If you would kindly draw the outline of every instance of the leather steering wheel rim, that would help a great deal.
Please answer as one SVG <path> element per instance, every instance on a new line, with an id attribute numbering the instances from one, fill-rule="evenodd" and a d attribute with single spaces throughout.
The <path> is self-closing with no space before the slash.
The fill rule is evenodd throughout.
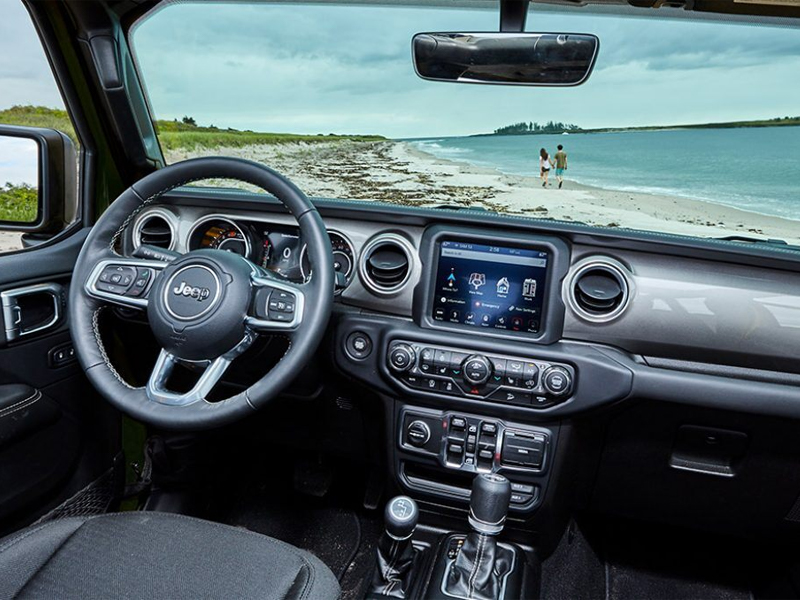
<path id="1" fill-rule="evenodd" d="M 113 405 L 133 418 L 163 429 L 180 430 L 199 430 L 222 426 L 249 415 L 267 403 L 291 383 L 313 356 L 325 333 L 333 305 L 334 275 L 332 251 L 326 228 L 315 207 L 293 183 L 279 173 L 259 163 L 240 159 L 219 157 L 191 159 L 162 168 L 132 185 L 113 202 L 91 230 L 77 259 L 69 295 L 70 328 L 77 357 L 91 383 Z M 139 212 L 173 189 L 192 182 L 211 178 L 234 179 L 258 186 L 281 201 L 298 222 L 301 237 L 307 245 L 314 276 L 305 284 L 293 284 L 300 296 L 306 298 L 299 324 L 292 333 L 288 350 L 270 371 L 248 389 L 227 399 L 216 402 L 202 401 L 180 406 L 169 405 L 154 401 L 149 397 L 145 387 L 132 387 L 116 370 L 109 359 L 99 331 L 99 315 L 110 303 L 92 292 L 90 279 L 96 276 L 99 263 L 127 260 L 114 249 L 125 230 Z M 262 272 L 259 281 L 272 281 L 267 274 Z M 225 252 L 202 250 L 207 258 L 211 252 Z M 156 289 L 158 278 L 149 289 Z M 194 253 L 190 252 L 183 256 L 193 258 Z"/>

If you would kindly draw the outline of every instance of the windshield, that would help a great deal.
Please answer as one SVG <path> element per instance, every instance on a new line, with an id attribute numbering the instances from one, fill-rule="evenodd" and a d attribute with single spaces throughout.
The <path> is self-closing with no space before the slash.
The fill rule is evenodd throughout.
<path id="1" fill-rule="evenodd" d="M 576 88 L 543 88 L 447 83 L 419 79 L 411 60 L 411 37 L 423 31 L 497 31 L 498 10 L 355 5 L 173 3 L 145 17 L 132 32 L 132 43 L 166 160 L 171 163 L 188 157 L 225 154 L 256 160 L 283 172 L 310 196 L 386 202 L 406 205 L 469 207 L 546 219 L 708 237 L 776 238 L 800 244 L 800 161 L 800 35 L 796 29 L 680 19 L 639 18 L 531 9 L 527 30 L 596 34 L 601 41 L 596 66 L 588 82 Z"/>

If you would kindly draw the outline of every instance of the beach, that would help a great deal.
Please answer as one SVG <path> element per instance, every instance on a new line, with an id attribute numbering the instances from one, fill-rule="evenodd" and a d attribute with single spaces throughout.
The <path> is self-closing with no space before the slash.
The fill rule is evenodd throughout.
<path id="1" fill-rule="evenodd" d="M 486 209 L 537 218 L 584 223 L 596 226 L 650 230 L 682 235 L 707 237 L 744 236 L 762 239 L 781 238 L 792 244 L 800 244 L 800 222 L 784 218 L 760 214 L 709 202 L 674 196 L 604 189 L 580 184 L 570 180 L 568 169 L 563 189 L 556 189 L 555 178 L 551 172 L 552 187 L 544 189 L 537 177 L 504 174 L 494 169 L 451 159 L 438 158 L 417 148 L 410 142 L 341 142 L 329 144 L 294 144 L 259 146 L 224 149 L 227 154 L 261 162 L 288 176 L 309 196 L 382 201 L 413 206 L 451 205 Z M 192 151 L 183 150 L 170 153 L 167 158 L 171 162 L 196 156 L 216 155 L 212 150 Z"/>
<path id="2" fill-rule="evenodd" d="M 544 190 L 538 177 L 504 174 L 495 169 L 457 160 L 438 157 L 423 151 L 410 142 L 362 142 L 338 141 L 327 143 L 296 143 L 253 145 L 238 148 L 182 149 L 167 152 L 166 158 L 169 163 L 200 156 L 228 155 L 258 161 L 284 174 L 292 180 L 309 196 L 316 197 L 379 201 L 410 206 L 451 206 L 479 208 L 535 218 L 584 223 L 595 226 L 637 229 L 700 237 L 748 236 L 761 239 L 776 238 L 800 245 L 800 222 L 684 197 L 607 189 L 580 184 L 570 179 L 571 170 L 567 171 L 563 189 L 556 189 L 555 177 L 551 176 L 552 186 Z M 0 233 L 0 252 L 19 248 L 19 233 Z M 218 181 L 213 183 L 248 188 L 244 184 Z M 579 172 L 580 165 L 573 165 L 572 172 Z"/>

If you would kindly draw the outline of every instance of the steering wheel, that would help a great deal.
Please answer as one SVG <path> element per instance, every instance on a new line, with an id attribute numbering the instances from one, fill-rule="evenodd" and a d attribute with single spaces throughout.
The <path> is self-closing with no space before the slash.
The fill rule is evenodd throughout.
<path id="1" fill-rule="evenodd" d="M 197 430 L 220 426 L 247 416 L 279 394 L 310 361 L 325 332 L 333 305 L 334 271 L 331 245 L 324 223 L 312 203 L 294 184 L 278 173 L 255 162 L 231 158 L 196 158 L 162 168 L 131 186 L 114 201 L 89 233 L 75 266 L 69 298 L 70 327 L 77 356 L 92 385 L 113 405 L 136 419 L 161 428 L 177 430 Z M 170 262 L 122 256 L 116 249 L 126 228 L 140 211 L 175 187 L 210 178 L 234 179 L 256 185 L 278 198 L 297 220 L 314 273 L 307 283 L 297 284 L 279 278 L 235 253 L 206 249 L 191 251 Z M 131 386 L 112 365 L 100 335 L 99 316 L 111 304 L 146 309 L 149 324 L 162 349 L 145 388 Z M 287 335 L 291 344 L 279 362 L 251 387 L 225 400 L 210 402 L 207 397 L 236 356 L 245 351 L 259 335 Z M 171 391 L 167 384 L 174 367 L 183 361 L 205 368 L 194 386 L 189 392 Z M 136 352 L 135 340 L 127 347 Z"/>

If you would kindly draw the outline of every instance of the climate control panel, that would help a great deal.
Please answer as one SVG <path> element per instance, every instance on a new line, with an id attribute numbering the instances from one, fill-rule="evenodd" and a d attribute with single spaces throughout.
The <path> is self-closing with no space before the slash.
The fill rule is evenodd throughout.
<path id="1" fill-rule="evenodd" d="M 403 386 L 415 392 L 463 397 L 538 409 L 546 408 L 567 400 L 572 395 L 576 377 L 575 369 L 570 365 L 543 360 L 496 354 L 475 353 L 462 348 L 433 346 L 407 341 L 395 341 L 390 344 L 387 356 L 387 361 L 390 373 Z"/>

